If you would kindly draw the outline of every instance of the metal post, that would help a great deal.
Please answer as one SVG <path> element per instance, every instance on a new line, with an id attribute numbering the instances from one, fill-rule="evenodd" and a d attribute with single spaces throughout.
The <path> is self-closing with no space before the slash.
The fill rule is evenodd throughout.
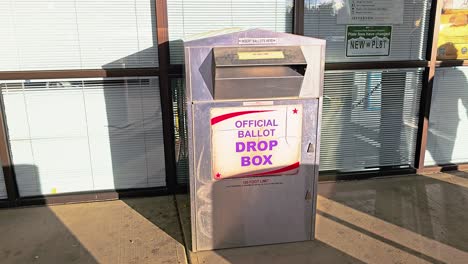
<path id="1" fill-rule="evenodd" d="M 304 0 L 294 0 L 294 5 L 293 12 L 294 10 L 293 19 L 293 33 L 299 35 L 304 35 L 304 13 L 305 11 Z"/>
<path id="2" fill-rule="evenodd" d="M 429 65 L 424 76 L 424 80 L 421 96 L 419 124 L 415 157 L 415 165 L 418 172 L 421 172 L 424 168 L 424 164 L 427 140 L 429 122 L 429 118 L 433 85 L 434 78 L 437 59 L 437 47 L 441 13 L 443 5 L 443 1 L 432 0 L 432 4 L 430 20 L 428 41 L 426 55 L 429 61 Z"/>
<path id="3" fill-rule="evenodd" d="M 172 109 L 172 96 L 169 75 L 169 66 L 170 62 L 169 55 L 168 19 L 167 12 L 167 4 L 166 0 L 156 0 L 156 16 L 157 36 L 159 63 L 159 77 L 160 87 L 161 105 L 163 120 L 164 152 L 165 150 L 166 180 L 166 184 L 170 192 L 174 192 L 176 185 L 176 172 L 174 138 L 173 107 Z"/>
<path id="4" fill-rule="evenodd" d="M 5 182 L 8 198 L 9 205 L 12 206 L 15 204 L 19 197 L 19 194 L 11 157 L 6 122 L 4 112 L 5 114 L 3 100 L 3 96 L 0 95 L 1 99 L 0 108 L 0 158 L 2 166 Z"/>

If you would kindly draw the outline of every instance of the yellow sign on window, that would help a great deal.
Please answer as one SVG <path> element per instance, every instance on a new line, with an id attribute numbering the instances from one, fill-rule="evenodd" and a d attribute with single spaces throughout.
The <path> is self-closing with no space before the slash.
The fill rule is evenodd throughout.
<path id="1" fill-rule="evenodd" d="M 439 60 L 452 59 L 468 59 L 468 9 L 444 9 L 444 12 L 441 17 L 441 21 L 439 33 L 438 44 L 438 53 L 437 57 Z"/>
<path id="2" fill-rule="evenodd" d="M 282 51 L 256 51 L 254 52 L 238 52 L 239 61 L 240 60 L 249 60 L 268 59 L 284 59 L 284 55 Z"/>

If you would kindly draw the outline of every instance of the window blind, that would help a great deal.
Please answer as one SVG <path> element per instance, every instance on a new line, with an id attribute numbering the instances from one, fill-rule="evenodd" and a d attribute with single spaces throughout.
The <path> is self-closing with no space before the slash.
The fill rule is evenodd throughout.
<path id="1" fill-rule="evenodd" d="M 391 37 L 390 56 L 364 57 L 346 57 L 346 25 L 341 24 L 337 24 L 337 9 L 342 6 L 337 3 L 346 2 L 335 0 L 305 0 L 304 28 L 304 32 L 306 36 L 321 38 L 327 40 L 326 51 L 326 59 L 328 62 L 351 61 L 367 61 L 390 60 L 424 60 L 425 54 L 426 42 L 431 1 L 427 0 L 404 0 L 404 5 L 403 24 L 394 24 Z M 389 0 L 380 0 L 384 2 Z"/>
<path id="2" fill-rule="evenodd" d="M 155 25 L 155 10 L 154 1 L 143 0 L 8 0 L 2 0 L 0 4 L 0 52 L 0 71 L 68 69 L 119 68 L 152 67 L 158 67 Z"/>
<path id="3" fill-rule="evenodd" d="M 167 0 L 171 64 L 178 64 L 183 63 L 183 44 L 182 39 L 188 36 L 205 32 L 227 28 L 237 27 L 242 28 L 261 28 L 281 32 L 292 32 L 293 0 L 260 0 L 256 1 L 244 0 Z"/>
<path id="4" fill-rule="evenodd" d="M 186 105 L 185 88 L 183 79 L 176 78 L 171 80 L 172 95 L 173 101 L 174 125 L 175 144 L 176 154 L 176 176 L 178 184 L 188 184 L 189 180 L 189 173 L 188 140 L 187 121 L 186 110 L 187 112 Z"/>
<path id="5" fill-rule="evenodd" d="M 162 121 L 158 77 L 147 78 L 60 80 L 1 83 L 12 155 L 20 196 L 27 196 L 97 190 L 138 188 L 165 186 L 165 172 Z"/>
<path id="6" fill-rule="evenodd" d="M 432 94 L 428 136 L 425 157 L 425 166 L 436 165 L 442 165 L 452 163 L 464 163 L 468 162 L 468 97 L 468 67 L 453 67 L 449 68 L 437 68 L 435 73 L 433 90 Z"/>
<path id="7" fill-rule="evenodd" d="M 322 121 L 320 171 L 360 171 L 385 166 L 399 167 L 404 166 L 412 166 L 414 162 L 419 106 L 423 69 L 398 69 L 379 71 L 375 70 L 361 71 L 325 71 L 324 88 L 324 99 Z"/>
<path id="8" fill-rule="evenodd" d="M 0 199 L 5 199 L 7 198 L 7 194 L 5 182 L 3 171 L 2 169 L 0 172 Z"/>

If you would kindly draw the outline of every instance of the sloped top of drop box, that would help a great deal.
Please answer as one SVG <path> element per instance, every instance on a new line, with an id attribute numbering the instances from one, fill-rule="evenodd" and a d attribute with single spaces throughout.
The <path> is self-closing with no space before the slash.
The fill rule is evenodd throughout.
<path id="1" fill-rule="evenodd" d="M 216 31 L 211 31 L 204 33 L 191 36 L 188 38 L 184 39 L 184 47 L 193 47 L 234 46 L 283 46 L 296 45 L 300 46 L 317 45 L 325 45 L 325 40 L 308 37 L 286 33 L 271 31 L 257 28 L 244 30 L 240 28 L 229 28 Z"/>

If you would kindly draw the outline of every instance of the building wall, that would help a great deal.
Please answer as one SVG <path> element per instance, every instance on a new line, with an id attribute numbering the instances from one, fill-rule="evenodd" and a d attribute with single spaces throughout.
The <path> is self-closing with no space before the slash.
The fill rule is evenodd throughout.
<path id="1" fill-rule="evenodd" d="M 197 38 L 210 34 L 248 28 L 258 28 L 293 33 L 294 25 L 303 23 L 303 35 L 327 39 L 326 61 L 329 65 L 340 70 L 327 70 L 325 74 L 321 162 L 321 172 L 362 172 L 383 168 L 401 168 L 416 167 L 420 113 L 425 109 L 419 109 L 428 83 L 426 66 L 431 6 L 438 1 L 422 0 L 396 0 L 391 3 L 401 4 L 401 14 L 395 13 L 395 22 L 373 23 L 392 26 L 389 56 L 346 56 L 346 24 L 339 23 L 339 17 L 349 1 L 327 0 L 304 0 L 304 17 L 294 15 L 294 0 L 263 0 L 259 1 L 237 0 L 167 0 L 167 10 L 160 11 L 155 5 L 165 1 L 143 0 L 6 0 L 0 2 L 0 73 L 16 72 L 17 79 L 0 81 L 11 155 L 21 196 L 66 193 L 70 192 L 167 186 L 166 178 L 171 170 L 164 161 L 165 154 L 163 122 L 163 108 L 161 100 L 169 89 L 172 95 L 163 105 L 173 104 L 174 143 L 177 183 L 187 183 L 187 161 L 185 115 L 183 103 L 183 59 L 182 40 Z M 464 163 L 468 158 L 464 151 L 465 103 L 460 87 L 466 87 L 466 67 L 437 69 L 434 84 L 425 164 Z M 23 78 L 21 73 L 63 70 L 91 71 L 88 77 L 64 78 L 58 71 L 54 78 Z M 165 38 L 158 44 L 158 36 L 164 36 L 164 18 L 156 18 L 157 10 L 167 14 L 169 61 L 159 61 L 160 51 L 165 52 Z M 117 77 L 108 77 L 109 71 L 122 70 Z M 93 76 L 93 71 L 102 69 L 105 77 Z M 387 62 L 410 66 L 400 67 L 380 65 Z M 2 195 L 3 177 L 0 177 L 0 200 Z M 170 68 L 171 76 L 161 70 L 166 68 Z M 455 133 L 443 131 L 450 126 Z M 355 63 L 363 63 L 355 69 Z"/>

